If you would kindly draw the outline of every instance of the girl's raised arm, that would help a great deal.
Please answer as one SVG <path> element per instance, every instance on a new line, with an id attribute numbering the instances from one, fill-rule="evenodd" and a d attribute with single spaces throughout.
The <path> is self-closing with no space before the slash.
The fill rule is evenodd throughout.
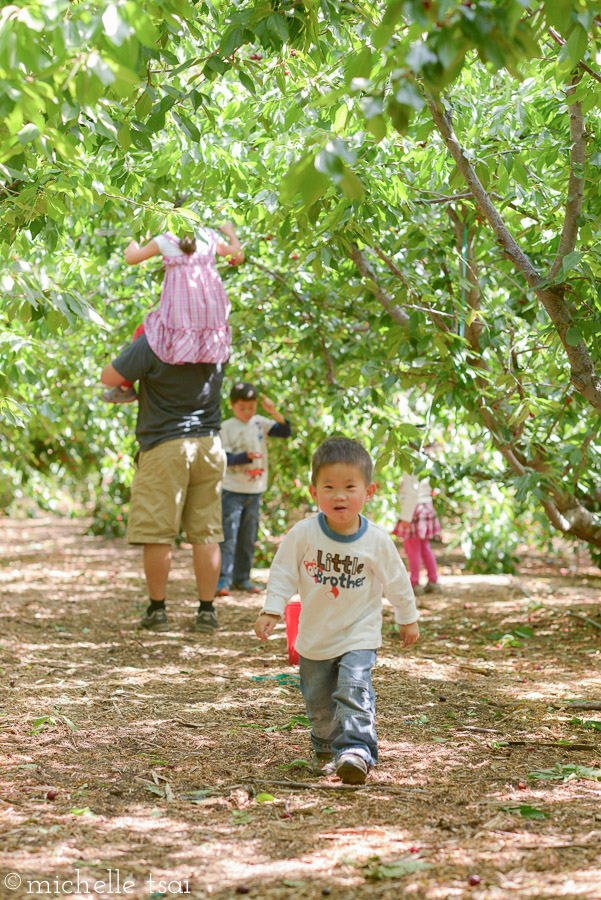
<path id="1" fill-rule="evenodd" d="M 130 265 L 134 265 L 161 253 L 158 245 L 154 239 L 145 245 L 140 247 L 136 240 L 132 240 L 124 252 L 125 262 Z"/>
<path id="2" fill-rule="evenodd" d="M 229 239 L 229 243 L 220 240 L 217 244 L 216 249 L 217 256 L 229 256 L 233 258 L 229 261 L 235 264 L 239 264 L 243 262 L 245 258 L 241 243 L 235 234 L 232 222 L 227 222 L 219 226 L 219 230 Z"/>

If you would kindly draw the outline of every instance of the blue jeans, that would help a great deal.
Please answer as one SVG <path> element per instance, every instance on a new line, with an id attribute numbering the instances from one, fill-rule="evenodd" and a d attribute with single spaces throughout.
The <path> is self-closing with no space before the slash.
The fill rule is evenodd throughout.
<path id="1" fill-rule="evenodd" d="M 249 581 L 259 523 L 261 500 L 261 494 L 248 494 L 222 490 L 222 522 L 224 541 L 220 544 L 221 552 L 221 568 L 219 587 L 227 587 L 233 584 L 244 584 Z"/>
<path id="2" fill-rule="evenodd" d="M 377 738 L 375 727 L 375 696 L 371 679 L 371 669 L 375 663 L 377 654 L 375 650 L 357 650 L 348 652 L 334 659 L 314 660 L 300 657 L 301 688 L 306 706 L 307 714 L 312 726 L 311 741 L 316 753 L 333 753 L 337 759 L 343 751 L 351 751 L 363 757 L 368 765 L 374 765 L 378 759 Z"/>

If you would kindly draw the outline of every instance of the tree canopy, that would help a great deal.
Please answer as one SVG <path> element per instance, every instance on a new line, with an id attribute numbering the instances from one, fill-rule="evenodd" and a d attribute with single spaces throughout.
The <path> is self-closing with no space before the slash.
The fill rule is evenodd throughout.
<path id="1" fill-rule="evenodd" d="M 119 484 L 123 453 L 133 443 L 118 414 L 103 412 L 92 397 L 99 366 L 116 352 L 159 295 L 157 268 L 125 271 L 120 254 L 128 239 L 231 217 L 244 238 L 249 262 L 240 270 L 223 271 L 234 305 L 231 374 L 255 378 L 296 410 L 299 465 L 321 434 L 335 427 L 357 432 L 375 452 L 383 478 L 419 462 L 408 445 L 434 435 L 443 447 L 433 471 L 457 497 L 463 478 L 494 483 L 527 504 L 531 499 L 556 530 L 601 549 L 598 418 L 601 402 L 598 362 L 601 140 L 599 126 L 601 37 L 598 2 L 558 0 L 395 0 L 355 3 L 336 0 L 105 2 L 44 1 L 4 6 L 0 22 L 0 169 L 2 286 L 2 409 L 7 423 L 6 454 L 23 474 L 45 462 L 79 477 L 101 464 Z M 291 502 L 301 490 L 290 477 L 284 487 Z M 172 202 L 183 195 L 189 200 L 176 211 Z"/>

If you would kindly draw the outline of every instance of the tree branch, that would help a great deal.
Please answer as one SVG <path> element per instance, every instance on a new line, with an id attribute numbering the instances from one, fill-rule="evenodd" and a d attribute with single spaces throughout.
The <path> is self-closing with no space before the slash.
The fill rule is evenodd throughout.
<path id="1" fill-rule="evenodd" d="M 373 249 L 376 254 L 385 264 L 394 275 L 400 279 L 406 288 L 409 296 L 413 298 L 414 292 L 411 287 L 404 274 L 396 265 L 392 259 L 388 256 L 378 247 L 374 247 Z M 421 310 L 428 313 L 434 323 L 440 331 L 449 332 L 448 326 L 444 323 L 440 317 L 445 317 L 454 318 L 454 316 L 437 310 L 433 310 L 427 307 L 420 307 L 413 304 L 408 308 Z"/>
<path id="2" fill-rule="evenodd" d="M 584 170 L 586 159 L 586 147 L 584 119 L 582 109 L 582 104 L 573 98 L 577 87 L 580 82 L 580 76 L 575 76 L 567 90 L 567 99 L 569 110 L 571 147 L 570 154 L 570 168 L 565 217 L 558 250 L 548 274 L 549 281 L 554 281 L 561 268 L 563 260 L 575 248 L 578 232 L 578 217 L 581 215 L 584 191 Z"/>
<path id="3" fill-rule="evenodd" d="M 407 326 L 409 319 L 409 315 L 396 304 L 393 299 L 385 290 L 379 282 L 376 275 L 367 260 L 364 253 L 359 249 L 355 242 L 351 243 L 350 257 L 357 267 L 362 277 L 367 279 L 370 283 L 366 285 L 376 299 L 383 307 L 397 324 Z"/>
<path id="4" fill-rule="evenodd" d="M 482 212 L 491 226 L 504 254 L 522 274 L 531 290 L 535 292 L 551 320 L 566 353 L 571 369 L 570 381 L 594 408 L 601 411 L 601 379 L 595 374 L 594 367 L 586 346 L 582 339 L 574 346 L 567 342 L 566 335 L 573 322 L 568 306 L 564 298 L 564 288 L 560 285 L 549 287 L 536 270 L 528 256 L 522 251 L 509 231 L 502 217 L 493 204 L 466 155 L 454 131 L 451 118 L 440 103 L 429 97 L 427 99 L 433 120 L 457 166 L 458 170 L 468 185 Z"/>
<path id="5" fill-rule="evenodd" d="M 468 306 L 475 312 L 479 311 L 481 293 L 474 247 L 475 229 L 467 229 L 466 238 L 465 275 L 471 286 L 465 297 Z M 450 208 L 447 211 L 452 223 L 457 247 L 460 258 L 463 259 L 463 248 L 465 220 L 461 218 L 454 209 Z M 465 333 L 472 350 L 480 356 L 479 340 L 483 325 L 479 320 L 475 319 L 474 321 L 465 323 Z M 468 212 L 463 208 L 464 217 Z"/>
<path id="6" fill-rule="evenodd" d="M 580 61 L 577 67 L 585 71 L 597 81 L 601 83 L 601 76 L 597 73 L 584 62 Z M 558 45 L 563 46 L 566 42 L 553 27 L 549 27 L 548 31 L 549 34 Z"/>

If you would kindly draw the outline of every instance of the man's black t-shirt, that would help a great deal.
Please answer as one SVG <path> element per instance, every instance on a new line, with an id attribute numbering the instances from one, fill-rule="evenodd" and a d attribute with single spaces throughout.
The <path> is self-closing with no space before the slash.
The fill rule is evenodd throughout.
<path id="1" fill-rule="evenodd" d="M 221 423 L 220 396 L 223 377 L 223 366 L 219 364 L 203 363 L 187 363 L 179 365 L 170 365 L 161 361 L 150 348 L 146 337 L 142 335 L 125 349 L 112 363 L 116 371 L 129 382 L 138 381 L 139 404 L 136 433 L 142 451 L 146 451 L 166 441 L 179 438 L 204 436 L 219 432 Z"/>

